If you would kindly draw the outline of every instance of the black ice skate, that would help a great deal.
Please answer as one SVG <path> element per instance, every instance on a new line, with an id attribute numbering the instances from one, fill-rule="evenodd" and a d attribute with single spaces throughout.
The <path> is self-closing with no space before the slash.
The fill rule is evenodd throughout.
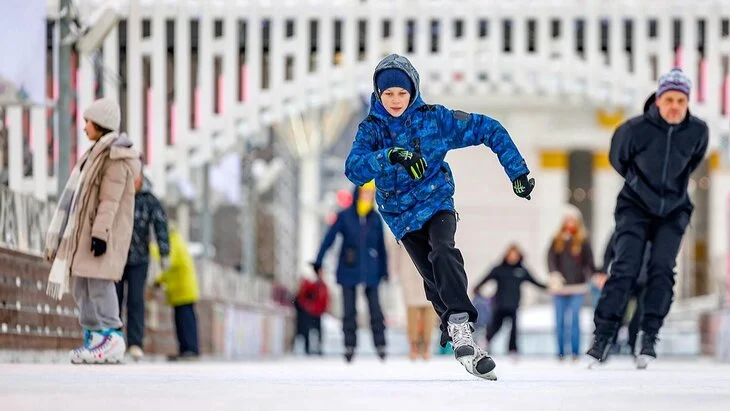
<path id="1" fill-rule="evenodd" d="M 589 361 L 588 368 L 591 368 L 597 364 L 603 363 L 607 360 L 609 352 L 612 346 L 612 338 L 603 335 L 597 334 L 594 338 L 592 345 L 587 353 L 588 363 Z"/>
<path id="2" fill-rule="evenodd" d="M 655 345 L 658 337 L 654 334 L 647 333 L 642 330 L 638 333 L 635 351 L 635 363 L 638 369 L 642 370 L 647 368 L 652 361 L 656 359 Z"/>
<path id="3" fill-rule="evenodd" d="M 348 363 L 352 362 L 353 356 L 354 358 L 355 348 L 353 347 L 346 347 L 344 356 L 346 360 Z"/>
<path id="4" fill-rule="evenodd" d="M 385 347 L 381 347 L 376 347 L 377 356 L 378 356 L 380 360 L 384 361 L 386 357 L 386 351 Z"/>
<path id="5" fill-rule="evenodd" d="M 473 339 L 473 329 L 471 323 L 468 322 L 468 313 L 451 314 L 448 323 L 448 333 L 452 340 L 455 357 L 465 368 L 472 375 L 488 380 L 497 380 L 497 376 L 494 372 L 496 365 L 491 357 L 476 344 Z"/>

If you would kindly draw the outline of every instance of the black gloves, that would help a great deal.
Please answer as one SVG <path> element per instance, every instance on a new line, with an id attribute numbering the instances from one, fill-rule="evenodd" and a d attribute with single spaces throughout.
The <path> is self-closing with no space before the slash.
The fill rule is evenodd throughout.
<path id="1" fill-rule="evenodd" d="M 523 174 L 515 179 L 512 183 L 513 191 L 518 197 L 525 198 L 529 201 L 531 199 L 530 194 L 533 190 L 535 185 L 535 181 L 533 177 L 528 180 L 527 174 Z"/>
<path id="2" fill-rule="evenodd" d="M 401 148 L 396 147 L 389 150 L 388 154 L 388 158 L 391 164 L 400 164 L 406 171 L 411 178 L 415 180 L 421 179 L 424 175 L 427 168 L 426 160 L 422 157 L 420 153 L 416 152 L 415 153 Z"/>
<path id="3" fill-rule="evenodd" d="M 106 241 L 100 239 L 95 237 L 92 237 L 91 242 L 91 252 L 92 250 L 94 256 L 97 257 L 101 256 L 106 253 L 107 245 Z"/>

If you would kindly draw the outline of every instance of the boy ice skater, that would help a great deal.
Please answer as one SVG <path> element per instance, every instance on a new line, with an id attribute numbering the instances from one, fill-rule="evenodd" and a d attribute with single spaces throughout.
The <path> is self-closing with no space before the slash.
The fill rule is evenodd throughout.
<path id="1" fill-rule="evenodd" d="M 419 75 L 408 59 L 392 53 L 380 62 L 374 72 L 374 92 L 371 97 L 370 113 L 361 123 L 346 162 L 346 175 L 355 184 L 362 185 L 375 178 L 378 210 L 396 238 L 402 242 L 424 280 L 426 296 L 441 318 L 441 345 L 452 342 L 456 358 L 471 374 L 485 379 L 496 380 L 494 360 L 474 342 L 472 334 L 477 312 L 467 293 L 467 278 L 461 253 L 455 246 L 456 219 L 453 196 L 454 182 L 450 168 L 444 159 L 449 150 L 484 144 L 495 152 L 511 182 L 516 196 L 529 199 L 535 179 L 528 179 L 529 171 L 524 160 L 507 132 L 498 121 L 486 116 L 425 104 L 419 94 Z"/>

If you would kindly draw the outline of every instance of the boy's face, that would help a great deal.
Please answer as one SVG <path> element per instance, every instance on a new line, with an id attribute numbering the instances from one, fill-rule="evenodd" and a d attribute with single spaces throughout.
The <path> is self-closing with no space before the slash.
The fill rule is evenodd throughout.
<path id="1" fill-rule="evenodd" d="M 404 113 L 409 104 L 411 95 L 407 90 L 399 87 L 392 87 L 385 90 L 381 95 L 381 102 L 389 114 L 394 117 L 398 117 Z"/>

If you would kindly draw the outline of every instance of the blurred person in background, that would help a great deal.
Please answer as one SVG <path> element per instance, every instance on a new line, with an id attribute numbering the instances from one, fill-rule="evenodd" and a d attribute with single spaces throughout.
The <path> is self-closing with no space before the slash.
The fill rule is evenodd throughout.
<path id="1" fill-rule="evenodd" d="M 568 203 L 565 208 L 561 226 L 552 241 L 548 254 L 548 265 L 549 273 L 548 290 L 553 295 L 556 317 L 556 332 L 558 352 L 558 359 L 562 361 L 565 356 L 565 349 L 566 337 L 570 338 L 573 361 L 579 360 L 581 332 L 580 319 L 580 313 L 586 294 L 589 290 L 588 283 L 590 279 L 596 271 L 593 254 L 589 240 L 588 233 L 583 223 L 582 214 L 578 208 Z M 566 327 L 566 316 L 570 317 L 570 329 Z"/>
<path id="2" fill-rule="evenodd" d="M 636 367 L 643 370 L 656 356 L 655 346 L 659 331 L 672 303 L 676 261 L 682 238 L 689 223 L 694 208 L 687 190 L 690 177 L 705 157 L 709 141 L 709 130 L 705 122 L 690 114 L 688 109 L 691 81 L 680 69 L 675 68 L 659 78 L 655 101 L 644 114 L 630 119 L 618 127 L 612 138 L 608 161 L 626 181 L 617 198 L 614 246 L 616 250 L 609 275 L 594 315 L 595 330 L 593 343 L 587 354 L 593 364 L 605 361 L 626 309 L 628 301 L 641 270 L 647 243 L 651 242 L 644 299 L 644 311 L 637 343 Z"/>
<path id="3" fill-rule="evenodd" d="M 383 361 L 386 355 L 385 323 L 379 296 L 379 283 L 388 277 L 387 258 L 382 219 L 374 208 L 375 184 L 371 181 L 360 187 L 354 188 L 352 205 L 338 213 L 335 222 L 331 225 L 324 238 L 313 266 L 320 277 L 325 255 L 339 235 L 342 239 L 342 246 L 339 257 L 336 278 L 342 289 L 343 315 L 343 326 L 346 362 L 352 362 L 357 344 L 357 313 L 356 298 L 358 286 L 364 284 L 370 317 L 370 323 L 377 355 Z"/>
<path id="4" fill-rule="evenodd" d="M 389 243 L 389 271 L 400 283 L 407 312 L 406 321 L 407 334 L 410 347 L 409 352 L 409 359 L 414 360 L 421 358 L 427 361 L 431 356 L 431 343 L 433 331 L 436 325 L 437 316 L 431 304 L 426 297 L 424 281 L 404 247 L 398 245 L 393 238 Z"/>
<path id="5" fill-rule="evenodd" d="M 178 354 L 168 357 L 169 361 L 197 359 L 200 354 L 196 311 L 195 306 L 199 299 L 199 290 L 195 264 L 181 233 L 170 223 L 169 240 L 169 263 L 167 269 L 162 271 L 155 281 L 155 287 L 164 287 L 166 295 L 167 304 L 173 307 L 173 317 L 179 350 Z M 152 243 L 150 247 L 150 255 L 153 261 L 161 261 L 160 249 L 159 245 Z"/>
<path id="6" fill-rule="evenodd" d="M 134 178 L 142 172 L 138 154 L 127 135 L 118 133 L 121 115 L 118 103 L 106 97 L 92 103 L 82 114 L 86 122 L 84 131 L 93 144 L 81 157 L 74 167 L 59 200 L 46 236 L 44 258 L 52 265 L 46 293 L 58 301 L 67 292 L 71 292 L 79 310 L 79 320 L 84 332 L 83 344 L 70 352 L 70 361 L 75 364 L 121 363 L 124 358 L 125 344 L 120 330 L 122 326 L 114 283 L 121 278 L 129 249 L 134 217 Z"/>
<path id="7" fill-rule="evenodd" d="M 498 284 L 494 297 L 492 318 L 487 329 L 487 345 L 501 328 L 505 319 L 510 319 L 511 328 L 508 346 L 510 354 L 516 356 L 518 352 L 518 328 L 517 313 L 521 298 L 521 286 L 525 281 L 545 290 L 547 286 L 537 282 L 528 270 L 524 267 L 522 252 L 515 243 L 508 247 L 501 263 L 492 269 L 473 289 L 475 295 L 480 293 L 482 287 L 492 280 Z"/>
<path id="8" fill-rule="evenodd" d="M 117 284 L 118 305 L 121 313 L 126 291 L 127 322 L 126 326 L 128 353 L 133 359 L 138 360 L 144 356 L 143 345 L 145 326 L 145 303 L 144 296 L 149 266 L 150 229 L 154 229 L 155 239 L 158 245 L 161 256 L 160 264 L 163 271 L 167 271 L 170 266 L 169 258 L 170 250 L 167 217 L 163 207 L 157 198 L 152 192 L 152 184 L 141 172 L 135 181 L 136 196 L 135 197 L 134 226 L 129 253 L 122 278 Z"/>
<path id="9" fill-rule="evenodd" d="M 296 332 L 295 337 L 302 336 L 304 340 L 305 353 L 308 355 L 323 355 L 322 346 L 322 341 L 323 337 L 322 332 L 321 317 L 329 309 L 329 294 L 327 286 L 322 277 L 322 269 L 315 271 L 316 278 L 313 282 L 307 278 L 303 278 L 301 282 L 296 296 L 294 300 L 294 306 L 296 310 Z M 317 333 L 316 346 L 312 347 L 311 335 L 313 331 Z"/>

